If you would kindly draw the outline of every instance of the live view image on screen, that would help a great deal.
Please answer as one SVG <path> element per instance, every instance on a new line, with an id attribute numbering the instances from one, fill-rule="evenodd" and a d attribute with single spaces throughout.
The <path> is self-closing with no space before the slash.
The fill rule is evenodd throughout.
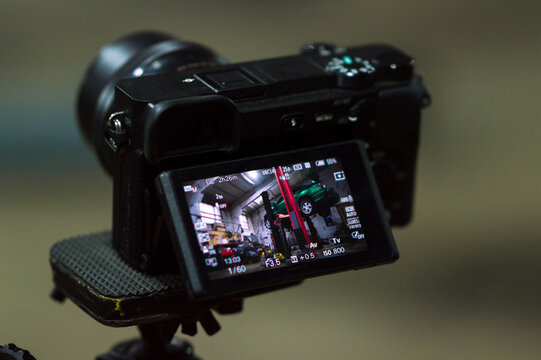
<path id="1" fill-rule="evenodd" d="M 327 158 L 197 180 L 183 183 L 183 188 L 210 280 L 285 267 L 309 261 L 313 261 L 367 250 L 362 223 L 352 197 L 346 174 L 338 158 Z"/>

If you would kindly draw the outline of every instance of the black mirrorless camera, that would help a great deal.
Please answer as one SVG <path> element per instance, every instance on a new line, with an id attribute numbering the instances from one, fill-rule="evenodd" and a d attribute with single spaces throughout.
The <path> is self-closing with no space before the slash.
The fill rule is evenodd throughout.
<path id="1" fill-rule="evenodd" d="M 411 218 L 416 158 L 418 145 L 421 108 L 428 104 L 429 96 L 414 68 L 415 60 L 395 48 L 383 45 L 340 47 L 322 43 L 303 46 L 300 55 L 232 64 L 201 45 L 177 40 L 163 34 L 141 33 L 124 38 L 104 48 L 87 72 L 79 97 L 78 114 L 82 131 L 114 179 L 113 224 L 113 246 L 126 262 L 140 271 L 155 274 L 180 271 L 190 298 L 197 300 L 258 293 L 310 277 L 350 269 L 356 269 L 394 261 L 398 255 L 389 225 L 405 225 Z"/>

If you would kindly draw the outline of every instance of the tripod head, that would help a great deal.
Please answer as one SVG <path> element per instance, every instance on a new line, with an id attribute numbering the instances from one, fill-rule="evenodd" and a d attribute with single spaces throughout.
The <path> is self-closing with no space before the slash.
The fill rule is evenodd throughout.
<path id="1" fill-rule="evenodd" d="M 211 308 L 204 305 L 194 306 L 187 302 L 181 288 L 181 278 L 177 275 L 169 274 L 154 276 L 142 273 L 126 265 L 112 248 L 110 231 L 77 237 L 58 242 L 51 248 L 51 263 L 55 288 L 52 293 L 52 298 L 62 303 L 67 296 L 92 317 L 103 324 L 116 327 L 138 325 L 142 338 L 123 342 L 115 346 L 106 354 L 98 356 L 97 360 L 166 359 L 195 359 L 191 345 L 187 341 L 172 340 L 177 329 L 182 325 L 182 332 L 193 337 L 197 332 L 197 322 L 200 322 L 204 330 L 210 335 L 219 331 L 220 327 L 211 312 Z M 222 313 L 240 312 L 242 308 L 242 299 L 218 310 Z"/>

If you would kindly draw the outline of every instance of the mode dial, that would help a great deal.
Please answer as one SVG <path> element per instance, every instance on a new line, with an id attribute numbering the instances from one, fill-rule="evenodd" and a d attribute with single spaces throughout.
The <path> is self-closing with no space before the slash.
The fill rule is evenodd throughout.
<path id="1" fill-rule="evenodd" d="M 353 57 L 347 55 L 339 57 L 333 57 L 327 64 L 325 69 L 327 72 L 336 74 L 337 78 L 337 86 L 345 88 L 356 88 L 369 86 L 374 82 L 376 70 L 371 61 L 358 57 Z"/>
<path id="2" fill-rule="evenodd" d="M 316 54 L 322 56 L 328 56 L 334 53 L 336 47 L 334 44 L 328 43 L 318 42 L 314 42 L 316 43 L 311 43 L 303 45 L 300 50 L 302 54 Z"/>

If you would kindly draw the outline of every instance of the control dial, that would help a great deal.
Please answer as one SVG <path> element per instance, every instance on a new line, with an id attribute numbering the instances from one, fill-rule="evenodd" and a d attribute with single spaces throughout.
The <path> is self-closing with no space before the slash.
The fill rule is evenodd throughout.
<path id="1" fill-rule="evenodd" d="M 333 73 L 337 75 L 337 86 L 345 88 L 356 88 L 369 86 L 374 82 L 376 70 L 371 61 L 358 57 L 353 57 L 345 55 L 340 57 L 333 57 L 327 64 L 325 70 L 330 73 Z"/>

